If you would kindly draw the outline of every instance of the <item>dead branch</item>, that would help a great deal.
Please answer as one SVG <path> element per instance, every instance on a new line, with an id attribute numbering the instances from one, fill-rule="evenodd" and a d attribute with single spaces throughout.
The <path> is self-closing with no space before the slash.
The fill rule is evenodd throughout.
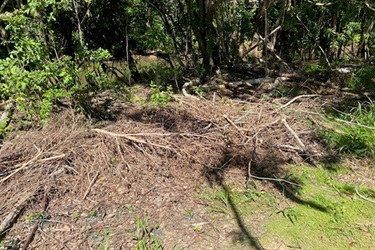
<path id="1" fill-rule="evenodd" d="M 280 144 L 281 145 L 277 145 L 277 147 L 282 148 L 284 148 L 297 151 L 303 152 L 303 149 L 299 147 L 296 147 L 288 145 L 284 145 Z"/>
<path id="2" fill-rule="evenodd" d="M 299 145 L 300 145 L 304 152 L 306 152 L 306 147 L 304 143 L 302 141 L 298 136 L 294 130 L 290 127 L 285 118 L 281 119 L 281 121 L 284 125 L 297 141 Z"/>
<path id="3" fill-rule="evenodd" d="M 12 173 L 6 177 L 0 180 L 0 183 L 2 183 L 10 178 L 17 173 L 24 169 L 30 164 L 37 160 L 40 156 L 42 153 L 42 151 L 38 149 L 38 153 L 30 160 L 22 165 L 21 167 L 17 169 Z"/>
<path id="4" fill-rule="evenodd" d="M 243 136 L 242 130 L 239 128 L 238 127 L 234 122 L 225 115 L 223 115 L 223 116 L 230 125 L 231 125 Z"/>
<path id="5" fill-rule="evenodd" d="M 294 98 L 287 103 L 282 106 L 275 111 L 278 112 L 287 107 L 297 100 L 301 98 L 304 98 L 317 97 L 321 95 L 311 94 L 313 95 L 301 95 Z"/>
<path id="6" fill-rule="evenodd" d="M 7 177 L 3 178 L 5 179 L 0 180 L 0 184 L 1 183 L 9 178 L 13 175 L 22 170 L 26 170 L 28 165 L 33 162 L 35 161 L 32 159 L 33 160 L 31 160 L 25 164 L 20 164 L 16 165 L 14 169 L 12 169 L 12 170 L 0 175 L 0 176 L 4 175 L 8 175 Z M 59 155 L 41 159 L 34 162 L 36 163 L 43 163 L 47 161 L 59 159 L 63 158 L 67 155 L 64 154 Z M 17 167 L 22 166 L 19 168 Z M 9 175 L 7 174 L 11 174 Z"/>
<path id="7" fill-rule="evenodd" d="M 371 10 L 375 12 L 375 7 L 371 6 L 368 2 L 365 2 L 365 5 Z"/>
<path id="8" fill-rule="evenodd" d="M 90 182 L 89 186 L 84 195 L 82 199 L 83 200 L 85 200 L 87 196 L 90 192 L 92 187 L 99 175 L 99 170 L 94 177 Z"/>
<path id="9" fill-rule="evenodd" d="M 275 178 L 263 177 L 255 176 L 250 173 L 251 167 L 251 161 L 249 161 L 248 171 L 249 177 L 260 180 L 266 180 L 270 181 L 283 182 L 296 186 L 300 186 L 299 184 L 292 182 L 289 181 L 281 178 Z"/>
<path id="10" fill-rule="evenodd" d="M 334 131 L 334 132 L 339 134 L 343 135 L 347 134 L 345 132 L 334 127 L 326 123 L 322 122 L 316 120 L 310 116 L 309 115 L 309 120 L 310 120 L 315 124 L 326 129 L 328 129 Z"/>
<path id="11" fill-rule="evenodd" d="M 369 202 L 374 203 L 375 203 L 375 201 L 368 198 L 360 194 L 358 190 L 358 189 L 357 185 L 355 189 L 357 195 L 361 198 Z"/>
<path id="12" fill-rule="evenodd" d="M 343 123 L 347 123 L 346 124 L 360 127 L 365 128 L 371 130 L 375 130 L 375 127 L 372 127 L 364 125 L 358 123 L 354 123 L 349 121 L 347 121 L 337 118 L 335 118 L 335 120 Z"/>
<path id="13" fill-rule="evenodd" d="M 245 83 L 253 85 L 258 85 L 262 84 L 266 82 L 273 82 L 274 80 L 274 78 L 266 77 L 265 78 L 261 78 L 246 80 Z"/>
<path id="14" fill-rule="evenodd" d="M 0 235 L 9 227 L 12 225 L 21 212 L 25 207 L 28 201 L 32 198 L 34 194 L 33 193 L 29 193 L 19 200 L 13 208 L 11 212 L 9 213 L 1 223 L 0 226 Z"/>
<path id="15" fill-rule="evenodd" d="M 157 143 L 148 142 L 144 140 L 135 138 L 135 137 L 127 135 L 128 134 L 119 134 L 115 133 L 100 129 L 93 129 L 93 131 L 114 137 L 120 138 L 124 138 L 131 141 L 143 144 L 145 144 L 162 148 L 167 149 L 172 151 L 172 148 L 171 148 L 167 146 L 156 144 Z"/>

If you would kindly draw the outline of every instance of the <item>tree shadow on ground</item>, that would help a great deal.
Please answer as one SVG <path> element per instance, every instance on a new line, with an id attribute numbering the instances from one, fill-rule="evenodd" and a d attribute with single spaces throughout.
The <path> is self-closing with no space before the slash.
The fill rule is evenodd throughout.
<path id="1" fill-rule="evenodd" d="M 248 183 L 254 176 L 262 178 L 277 190 L 279 191 L 282 196 L 295 203 L 306 206 L 328 214 L 329 211 L 326 207 L 313 200 L 306 200 L 299 197 L 300 190 L 303 188 L 303 182 L 299 179 L 295 177 L 285 177 L 286 182 L 280 181 L 280 176 L 288 176 L 284 169 L 283 171 L 282 164 L 288 163 L 278 155 L 276 151 L 269 150 L 266 159 L 251 159 L 251 152 L 242 151 L 242 155 L 234 148 L 223 150 L 223 156 L 219 164 L 212 167 L 205 166 L 201 173 L 206 179 L 211 186 L 217 185 L 223 189 L 228 194 L 228 203 L 233 214 L 240 232 L 237 236 L 242 243 L 248 242 L 249 246 L 255 249 L 264 249 L 258 239 L 254 236 L 252 234 L 250 230 L 245 224 L 237 204 L 235 202 L 231 196 L 231 191 L 224 177 L 225 173 L 231 169 L 240 169 L 247 177 Z M 251 176 L 248 175 L 248 165 L 249 161 L 252 161 L 251 170 Z M 295 185 L 291 185 L 290 183 L 295 183 Z"/>
<path id="2" fill-rule="evenodd" d="M 251 247 L 258 250 L 263 250 L 263 247 L 257 238 L 253 236 L 249 229 L 246 227 L 239 210 L 233 199 L 231 195 L 230 196 L 231 191 L 226 184 L 223 176 L 225 171 L 229 163 L 230 166 L 230 161 L 236 157 L 230 154 L 225 154 L 223 158 L 222 164 L 221 166 L 217 166 L 213 168 L 206 167 L 203 169 L 203 173 L 210 185 L 214 185 L 214 184 L 218 185 L 223 189 L 225 193 L 229 194 L 228 197 L 228 203 L 235 218 L 237 225 L 241 231 L 240 234 L 237 234 L 238 238 L 241 242 L 248 242 Z"/>
<path id="3" fill-rule="evenodd" d="M 186 111 L 176 111 L 175 109 L 167 107 L 162 108 L 148 107 L 144 107 L 136 110 L 130 110 L 126 112 L 125 116 L 137 122 L 141 122 L 147 124 L 154 124 L 161 127 L 166 131 L 171 133 L 184 132 L 197 133 L 199 134 L 207 132 L 208 129 L 212 121 L 196 118 Z"/>

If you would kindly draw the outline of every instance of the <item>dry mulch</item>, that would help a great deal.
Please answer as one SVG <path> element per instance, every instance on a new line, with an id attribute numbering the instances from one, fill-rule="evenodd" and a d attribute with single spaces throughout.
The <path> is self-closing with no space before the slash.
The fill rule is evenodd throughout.
<path id="1" fill-rule="evenodd" d="M 137 218 L 149 218 L 147 225 L 148 233 L 160 239 L 166 250 L 176 246 L 188 249 L 216 249 L 218 245 L 230 244 L 230 233 L 224 228 L 216 228 L 210 215 L 206 212 L 207 202 L 199 196 L 199 190 L 210 185 L 224 185 L 230 179 L 244 186 L 249 177 L 248 168 L 251 160 L 251 175 L 267 177 L 284 176 L 284 164 L 292 162 L 314 162 L 322 156 L 323 148 L 307 123 L 307 117 L 315 114 L 314 110 L 319 108 L 322 102 L 307 97 L 296 100 L 282 110 L 277 109 L 291 99 L 274 99 L 272 104 L 260 99 L 250 102 L 231 99 L 191 99 L 175 95 L 175 101 L 166 107 L 154 107 L 117 103 L 115 120 L 98 122 L 90 126 L 84 118 L 69 110 L 62 111 L 43 128 L 18 133 L 5 141 L 0 150 L 0 224 L 6 227 L 0 236 L 8 246 L 13 245 L 16 249 L 28 245 L 28 249 L 97 249 L 104 244 L 110 232 L 110 249 L 132 249 L 143 235 L 135 235 Z M 203 238 L 193 230 L 194 225 L 207 225 L 212 230 Z M 282 121 L 284 119 L 306 147 L 303 151 L 299 142 Z M 188 216 L 191 210 L 195 216 Z"/>

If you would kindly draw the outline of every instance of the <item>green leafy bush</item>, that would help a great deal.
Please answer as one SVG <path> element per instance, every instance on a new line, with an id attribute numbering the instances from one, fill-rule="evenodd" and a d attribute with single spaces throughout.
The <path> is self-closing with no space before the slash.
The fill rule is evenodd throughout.
<path id="1" fill-rule="evenodd" d="M 348 87 L 352 89 L 354 91 L 360 93 L 364 91 L 371 93 L 375 93 L 375 67 L 373 66 L 365 66 L 356 71 L 351 77 L 348 82 Z"/>
<path id="2" fill-rule="evenodd" d="M 30 0 L 19 9 L 0 15 L 0 20 L 4 22 L 10 38 L 6 41 L 11 49 L 6 58 L 0 60 L 0 100 L 8 100 L 15 101 L 18 110 L 26 114 L 27 119 L 36 121 L 40 120 L 46 121 L 51 113 L 58 99 L 71 99 L 77 107 L 82 106 L 86 109 L 90 91 L 100 90 L 109 87 L 112 83 L 102 66 L 103 61 L 109 60 L 111 56 L 107 50 L 102 49 L 90 50 L 84 45 L 80 46 L 78 41 L 74 57 L 64 55 L 62 50 L 63 46 L 58 34 L 53 29 L 59 12 L 72 12 L 72 1 L 44 1 Z M 79 41 L 82 37 L 77 37 Z"/>
<path id="3" fill-rule="evenodd" d="M 51 1 L 44 2 L 36 1 L 29 1 L 27 5 L 11 13 L 7 13 L 1 16 L 2 21 L 6 22 L 6 28 L 10 35 L 10 39 L 8 43 L 12 44 L 12 49 L 5 59 L 0 60 L 0 99 L 5 100 L 14 100 L 17 104 L 17 108 L 25 113 L 30 120 L 35 115 L 46 120 L 52 110 L 54 100 L 70 96 L 74 90 L 76 86 L 77 67 L 71 57 L 54 55 L 51 51 L 55 51 L 53 42 L 49 43 L 47 37 L 51 39 L 53 35 L 48 33 L 49 24 L 54 21 L 54 11 L 63 8 L 68 8 L 68 5 L 64 5 L 64 0 L 59 4 L 55 4 Z M 48 15 L 45 18 L 40 15 L 41 12 Z M 50 8 L 50 12 L 46 10 Z"/>
<path id="4" fill-rule="evenodd" d="M 172 98 L 173 91 L 171 86 L 170 85 L 166 87 L 166 88 L 160 85 L 156 85 L 153 81 L 150 85 L 151 89 L 151 99 L 150 101 L 152 105 L 161 106 L 165 106 L 169 103 Z"/>

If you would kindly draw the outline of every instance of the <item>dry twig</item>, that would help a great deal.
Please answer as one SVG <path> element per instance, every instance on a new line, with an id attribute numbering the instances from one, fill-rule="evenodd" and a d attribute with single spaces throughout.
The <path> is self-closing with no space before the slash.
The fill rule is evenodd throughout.
<path id="1" fill-rule="evenodd" d="M 300 186 L 299 184 L 292 182 L 289 181 L 281 178 L 275 178 L 263 177 L 255 176 L 251 174 L 251 161 L 249 161 L 248 167 L 248 171 L 249 177 L 260 180 L 266 180 L 270 181 L 283 182 L 296 186 Z"/>
<path id="2" fill-rule="evenodd" d="M 172 151 L 172 148 L 171 148 L 167 146 L 161 145 L 155 143 L 144 141 L 146 140 L 138 139 L 136 138 L 127 134 L 119 134 L 115 133 L 100 129 L 93 129 L 93 131 L 104 134 L 109 135 L 114 137 L 123 138 L 127 139 L 131 141 L 136 142 L 143 144 L 146 144 L 162 148 L 167 149 Z"/>
<path id="3" fill-rule="evenodd" d="M 358 189 L 357 185 L 355 189 L 357 195 L 364 200 L 369 201 L 367 202 L 375 203 L 375 201 L 368 198 L 360 194 L 358 190 Z"/>
<path id="4" fill-rule="evenodd" d="M 85 193 L 83 197 L 83 200 L 85 200 L 87 196 L 90 192 L 92 187 L 99 175 L 99 170 L 94 177 L 90 182 L 89 186 Z"/>
<path id="5" fill-rule="evenodd" d="M 276 113 L 287 107 L 297 100 L 301 98 L 313 97 L 317 97 L 321 95 L 311 94 L 313 95 L 301 95 L 294 98 L 287 103 L 282 106 L 275 111 L 275 113 Z"/>
<path id="6" fill-rule="evenodd" d="M 27 162 L 23 164 L 22 165 L 21 167 L 17 169 L 12 173 L 6 177 L 0 180 L 0 183 L 2 183 L 9 179 L 10 178 L 17 173 L 24 169 L 30 164 L 37 160 L 40 156 L 42 153 L 43 152 L 39 149 L 38 148 L 38 153 L 31 159 Z"/>
<path id="7" fill-rule="evenodd" d="M 238 128 L 238 126 L 230 119 L 225 115 L 223 115 L 223 116 L 229 124 L 231 124 L 241 135 L 242 137 L 243 135 L 243 134 L 240 128 Z"/>
<path id="8" fill-rule="evenodd" d="M 0 235 L 11 225 L 12 225 L 15 220 L 24 208 L 29 200 L 33 197 L 34 194 L 33 193 L 29 193 L 19 200 L 12 210 L 5 218 L 1 223 L 0 226 Z"/>
<path id="9" fill-rule="evenodd" d="M 284 125 L 297 141 L 299 145 L 300 145 L 304 152 L 306 152 L 306 147 L 304 143 L 302 141 L 298 136 L 294 130 L 290 127 L 285 118 L 281 119 L 281 120 Z"/>

